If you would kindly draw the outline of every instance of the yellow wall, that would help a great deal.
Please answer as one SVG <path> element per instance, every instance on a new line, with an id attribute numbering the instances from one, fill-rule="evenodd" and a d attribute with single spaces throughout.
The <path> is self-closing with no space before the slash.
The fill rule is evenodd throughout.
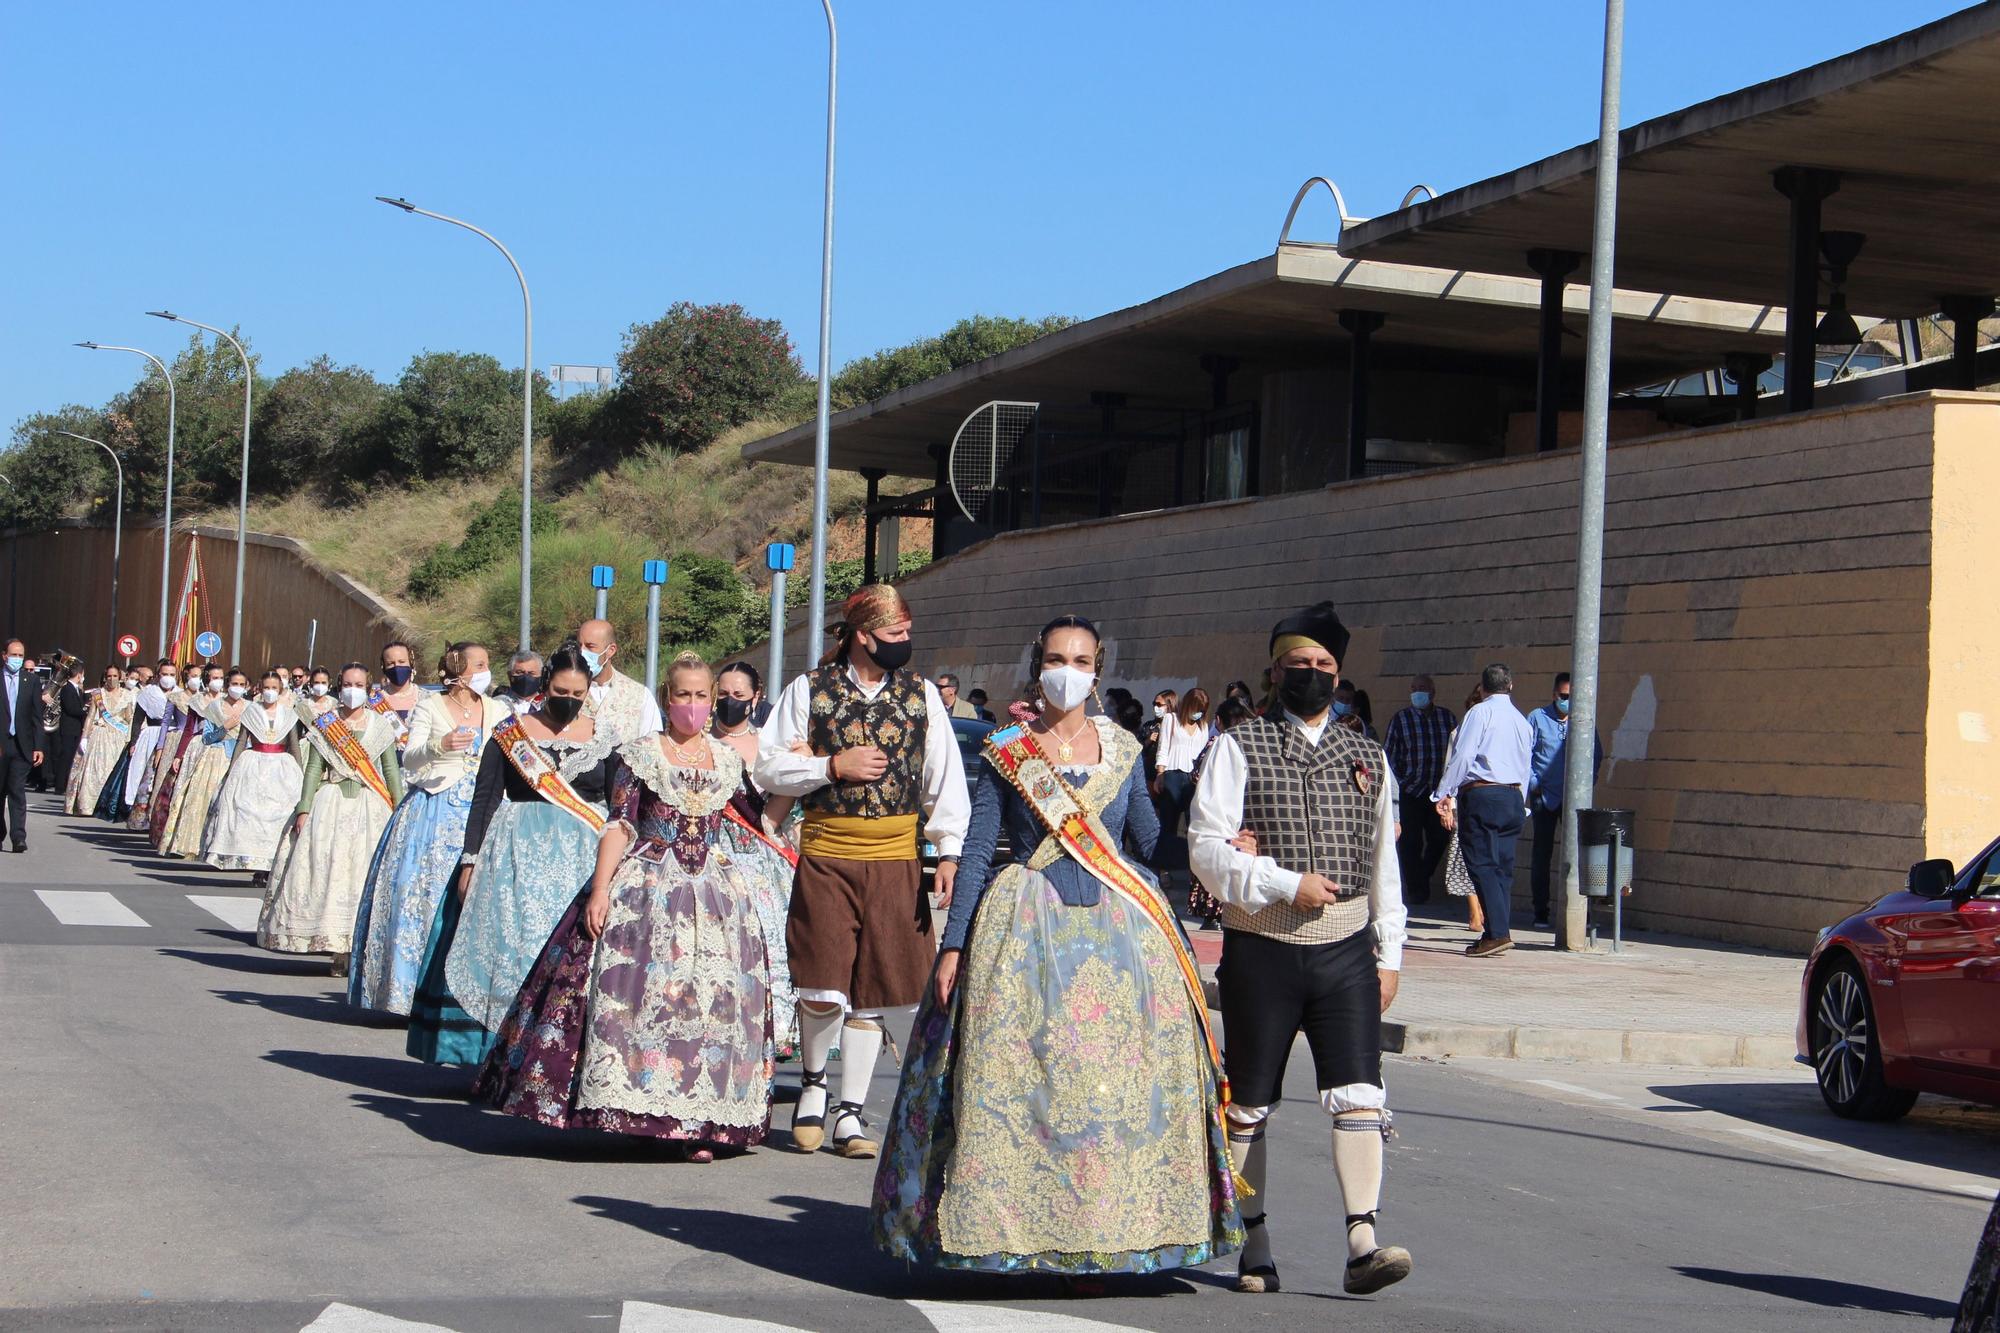
<path id="1" fill-rule="evenodd" d="M 1948 857 L 1961 867 L 2000 831 L 1995 822 L 1994 793 L 2000 790 L 2000 692 L 1996 692 L 1996 667 L 2000 667 L 2000 550 L 1995 547 L 1995 505 L 2000 502 L 2000 421 L 1983 395 L 1952 395 L 1938 405 L 1932 502 L 1933 532 L 1925 790 L 1926 803 L 1925 846 L 1927 856 Z"/>

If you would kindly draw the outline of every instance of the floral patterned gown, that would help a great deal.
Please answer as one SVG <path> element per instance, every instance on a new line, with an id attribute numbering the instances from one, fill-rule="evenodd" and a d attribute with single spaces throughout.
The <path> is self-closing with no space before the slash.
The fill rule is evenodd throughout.
<path id="1" fill-rule="evenodd" d="M 611 762 L 609 811 L 634 837 L 609 886 L 609 916 L 603 936 L 592 942 L 582 928 L 588 889 L 570 905 L 526 979 L 479 1077 L 474 1095 L 507 1112 L 551 1125 L 735 1146 L 758 1144 L 767 1134 L 772 1086 L 770 995 L 764 944 L 751 882 L 722 839 L 723 811 L 742 782 L 742 762 L 728 746 L 714 742 L 712 770 L 669 764 L 655 735 L 644 735 L 622 745 Z"/>

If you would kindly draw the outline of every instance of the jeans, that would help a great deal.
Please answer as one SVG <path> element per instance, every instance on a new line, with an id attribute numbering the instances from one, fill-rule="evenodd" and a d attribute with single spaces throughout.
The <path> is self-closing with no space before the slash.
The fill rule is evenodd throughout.
<path id="1" fill-rule="evenodd" d="M 1554 851 L 1562 820 L 1562 809 L 1547 810 L 1537 806 L 1532 810 L 1533 832 L 1531 871 L 1531 891 L 1535 920 L 1549 919 L 1551 905 L 1551 875 Z"/>
<path id="2" fill-rule="evenodd" d="M 1449 848 L 1449 832 L 1444 828 L 1435 806 L 1426 796 L 1404 796 L 1400 800 L 1401 829 L 1396 846 L 1406 904 L 1420 904 L 1428 901 L 1434 877 Z"/>
<path id="3" fill-rule="evenodd" d="M 1461 851 L 1485 913 L 1485 939 L 1511 938 L 1510 907 L 1518 835 L 1525 818 L 1525 807 L 1520 790 L 1506 786 L 1465 787 L 1458 793 L 1457 814 Z"/>
<path id="4" fill-rule="evenodd" d="M 1154 802 L 1161 826 L 1153 867 L 1159 872 L 1182 871 L 1189 869 L 1189 848 L 1187 838 L 1180 832 L 1182 820 L 1190 807 L 1194 791 L 1194 776 L 1187 771 L 1170 770 L 1160 774 L 1161 794 Z"/>

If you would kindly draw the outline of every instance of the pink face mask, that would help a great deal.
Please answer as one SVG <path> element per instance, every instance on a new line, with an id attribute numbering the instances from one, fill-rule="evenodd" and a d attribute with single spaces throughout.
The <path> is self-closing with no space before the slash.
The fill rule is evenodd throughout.
<path id="1" fill-rule="evenodd" d="M 691 734 L 704 730 L 710 717 L 711 705 L 706 702 L 696 703 L 672 703 L 668 708 L 669 722 L 673 729 L 683 734 Z"/>

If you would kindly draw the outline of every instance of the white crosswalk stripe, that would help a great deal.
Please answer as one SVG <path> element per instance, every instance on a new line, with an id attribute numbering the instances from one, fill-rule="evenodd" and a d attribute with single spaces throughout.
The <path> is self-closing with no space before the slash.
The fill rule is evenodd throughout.
<path id="1" fill-rule="evenodd" d="M 965 1304 L 912 1300 L 909 1305 L 924 1315 L 939 1333 L 1097 1333 L 1109 1329 L 1126 1329 L 1130 1327 L 1061 1314 L 1019 1310 L 973 1303 Z"/>
<path id="2" fill-rule="evenodd" d="M 146 927 L 150 924 L 107 891 L 49 890 L 36 889 L 35 893 L 60 924 L 72 926 Z"/>
<path id="3" fill-rule="evenodd" d="M 255 931 L 261 912 L 261 900 L 253 897 L 185 894 L 189 902 L 221 920 L 235 930 L 249 932 Z"/>
<path id="4" fill-rule="evenodd" d="M 311 1324 L 304 1326 L 300 1333 L 455 1333 L 443 1326 L 403 1319 L 341 1303 L 330 1304 Z"/>
<path id="5" fill-rule="evenodd" d="M 804 1333 L 794 1326 L 627 1300 L 623 1304 L 618 1333 Z"/>

